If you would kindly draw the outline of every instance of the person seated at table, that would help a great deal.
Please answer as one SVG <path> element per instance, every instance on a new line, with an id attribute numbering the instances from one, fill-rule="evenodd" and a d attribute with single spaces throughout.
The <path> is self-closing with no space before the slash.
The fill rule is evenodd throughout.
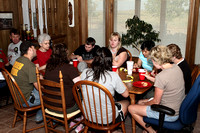
<path id="1" fill-rule="evenodd" d="M 124 97 L 128 97 L 129 95 L 128 89 L 124 84 L 117 73 L 112 71 L 112 55 L 109 49 L 103 47 L 97 50 L 97 56 L 95 56 L 90 68 L 85 69 L 82 73 L 81 76 L 81 80 L 87 80 L 96 82 L 102 85 L 108 89 L 112 96 L 114 96 L 114 92 L 116 91 Z M 116 120 L 117 122 L 121 121 L 120 117 L 124 118 L 124 117 L 127 113 L 127 108 L 129 104 L 129 102 L 128 100 L 125 100 L 117 102 L 121 108 L 123 113 L 116 114 Z M 109 111 L 108 114 L 110 118 L 112 117 L 112 113 L 111 110 L 107 110 Z M 103 121 L 107 121 L 105 116 Z M 104 105 L 101 106 L 104 107 L 103 110 L 106 110 Z M 100 114 L 99 115 L 97 114 L 99 118 L 97 119 L 100 119 Z M 100 113 L 98 110 L 97 109 L 97 113 Z M 108 105 L 110 105 L 109 102 L 108 100 Z M 119 117 L 119 114 L 122 114 L 122 116 L 120 115 Z M 117 109 L 117 104 L 116 107 Z M 94 113 L 96 112 L 91 112 Z M 92 106 L 94 105 L 90 105 Z M 92 108 L 94 107 L 90 107 Z M 94 121 L 96 121 L 95 119 Z M 88 107 L 89 109 L 89 106 Z"/>
<path id="2" fill-rule="evenodd" d="M 169 63 L 171 62 L 172 54 L 169 49 L 165 46 L 159 45 L 151 49 L 150 55 L 150 59 L 152 59 L 153 63 L 154 66 L 159 69 L 161 67 L 162 71 L 156 75 L 154 84 L 155 88 L 154 98 L 152 100 L 148 99 L 140 100 L 139 99 L 138 104 L 130 105 L 128 109 L 132 116 L 147 132 L 151 133 L 155 133 L 156 131 L 151 127 L 145 127 L 145 124 L 143 120 L 143 116 L 148 116 L 146 117 L 152 118 L 159 119 L 159 113 L 155 111 L 151 110 L 151 105 L 154 104 L 158 104 L 162 105 L 167 106 L 175 110 L 175 115 L 173 116 L 165 115 L 165 121 L 175 121 L 178 119 L 179 115 L 179 109 L 182 102 L 185 96 L 185 88 L 184 83 L 183 74 L 181 70 L 177 65 Z"/>
<path id="3" fill-rule="evenodd" d="M 59 71 L 61 71 L 62 72 L 64 85 L 65 97 L 67 112 L 67 113 L 71 113 L 79 109 L 76 103 L 72 93 L 73 84 L 81 80 L 78 72 L 75 67 L 72 66 L 74 65 L 69 64 L 66 45 L 62 43 L 58 43 L 53 46 L 52 54 L 50 58 L 47 63 L 45 74 L 44 78 L 48 80 L 53 80 L 51 81 L 59 82 Z M 54 88 L 48 87 L 48 89 L 53 90 L 54 90 Z M 60 90 L 55 89 L 58 91 Z"/>
<path id="4" fill-rule="evenodd" d="M 126 69 L 126 61 L 129 60 L 130 56 L 129 58 L 127 51 L 124 47 L 121 46 L 121 37 L 119 33 L 117 32 L 113 32 L 110 37 L 109 42 L 109 48 L 112 54 L 113 60 L 112 65 L 114 66 L 121 67 L 125 67 Z"/>
<path id="5" fill-rule="evenodd" d="M 181 69 L 183 73 L 185 84 L 185 94 L 187 94 L 191 88 L 191 71 L 189 66 L 187 62 L 182 56 L 181 51 L 178 45 L 174 44 L 170 44 L 166 46 L 170 49 L 170 52 L 171 50 L 173 56 L 172 58 L 172 62 L 178 65 Z"/>
<path id="6" fill-rule="evenodd" d="M 21 57 L 17 58 L 12 68 L 11 73 L 11 74 L 16 81 L 23 94 L 27 101 L 29 106 L 32 107 L 40 105 L 40 99 L 39 94 L 37 81 L 36 74 L 36 67 L 32 60 L 36 55 L 36 49 L 37 45 L 29 41 L 23 41 L 21 45 L 20 46 Z M 35 119 L 36 123 L 40 123 L 43 121 L 43 117 L 41 109 L 40 108 L 37 112 L 36 117 Z M 22 103 L 24 107 L 26 107 L 26 103 Z M 23 100 L 20 101 L 23 102 Z"/>
<path id="7" fill-rule="evenodd" d="M 44 33 L 44 34 L 39 35 L 38 40 L 38 44 L 39 42 L 40 48 L 35 52 L 37 53 L 37 57 L 33 60 L 35 61 L 33 61 L 36 66 L 39 70 L 44 70 L 46 68 L 46 64 L 51 55 L 52 51 L 52 49 L 50 49 L 50 42 L 51 38 L 48 34 Z"/>
<path id="8" fill-rule="evenodd" d="M 145 69 L 150 72 L 153 70 L 153 64 L 151 60 L 152 59 L 148 59 L 149 54 L 151 49 L 155 46 L 155 43 L 152 41 L 146 41 L 142 43 L 141 47 L 142 53 L 141 51 L 137 62 L 137 63 L 134 64 L 134 68 L 139 68 L 141 67 Z"/>
<path id="9" fill-rule="evenodd" d="M 96 42 L 94 38 L 90 37 L 88 37 L 85 44 L 82 45 L 74 51 L 75 52 L 71 54 L 69 58 L 72 59 L 78 59 L 80 63 L 81 62 L 83 61 L 90 64 L 91 64 L 95 55 L 96 55 L 96 51 L 100 48 L 98 45 L 95 45 Z"/>
<path id="10" fill-rule="evenodd" d="M 18 57 L 19 58 L 21 55 L 20 46 L 22 42 L 20 39 L 20 31 L 18 29 L 12 28 L 10 31 L 10 39 L 11 43 L 8 45 L 8 49 L 7 54 L 10 65 L 9 68 L 10 66 L 9 70 L 10 68 L 9 72 L 11 71 L 12 67 L 14 64 L 14 63 Z"/>

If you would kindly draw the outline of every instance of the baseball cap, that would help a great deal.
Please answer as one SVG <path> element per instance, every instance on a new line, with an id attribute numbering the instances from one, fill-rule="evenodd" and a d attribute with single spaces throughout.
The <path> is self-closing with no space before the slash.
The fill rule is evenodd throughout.
<path id="1" fill-rule="evenodd" d="M 32 46 L 36 47 L 40 45 L 36 44 L 35 44 L 29 41 L 23 41 L 20 46 L 21 55 L 25 55 L 23 54 L 27 53 L 28 48 Z"/>

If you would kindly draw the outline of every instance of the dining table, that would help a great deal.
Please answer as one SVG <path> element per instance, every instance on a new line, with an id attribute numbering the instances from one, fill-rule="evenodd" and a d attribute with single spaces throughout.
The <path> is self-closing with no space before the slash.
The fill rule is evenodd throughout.
<path id="1" fill-rule="evenodd" d="M 142 94 L 149 90 L 153 85 L 153 83 L 147 79 L 143 80 L 141 81 L 139 78 L 139 73 L 137 71 L 132 73 L 132 75 L 128 75 L 126 69 L 122 68 L 118 68 L 118 73 L 120 77 L 124 83 L 127 87 L 129 92 L 129 95 L 131 100 L 131 104 L 135 104 L 136 102 L 136 95 Z M 132 129 L 133 131 L 131 132 L 135 133 L 136 131 L 136 123 L 133 117 L 132 119 L 131 117 L 132 121 Z M 139 87 L 141 86 L 136 87 L 134 84 L 134 82 L 137 83 L 148 83 L 148 85 L 143 87 L 144 86 Z"/>

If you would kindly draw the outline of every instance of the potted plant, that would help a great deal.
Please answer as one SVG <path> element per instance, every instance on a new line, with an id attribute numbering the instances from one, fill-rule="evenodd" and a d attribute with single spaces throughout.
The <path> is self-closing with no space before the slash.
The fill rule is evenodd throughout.
<path id="1" fill-rule="evenodd" d="M 148 41 L 151 40 L 155 42 L 157 42 L 162 41 L 157 37 L 159 36 L 159 32 L 154 31 L 152 25 L 145 22 L 139 19 L 138 16 L 135 15 L 132 19 L 127 19 L 126 24 L 127 32 L 126 34 L 122 34 L 122 45 L 129 46 L 131 46 L 135 48 L 139 51 L 141 50 L 137 47 L 140 46 L 144 41 Z"/>

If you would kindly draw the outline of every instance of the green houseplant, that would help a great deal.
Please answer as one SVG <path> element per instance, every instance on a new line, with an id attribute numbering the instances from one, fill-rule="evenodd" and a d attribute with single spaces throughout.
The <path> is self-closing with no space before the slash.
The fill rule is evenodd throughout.
<path id="1" fill-rule="evenodd" d="M 138 16 L 135 15 L 132 19 L 127 19 L 126 24 L 127 32 L 126 34 L 122 34 L 122 45 L 127 46 L 131 46 L 135 48 L 139 51 L 141 50 L 137 47 L 140 46 L 144 41 L 148 41 L 151 40 L 155 42 L 157 42 L 162 41 L 157 37 L 159 36 L 159 32 L 154 31 L 152 25 L 145 22 L 139 19 Z"/>

